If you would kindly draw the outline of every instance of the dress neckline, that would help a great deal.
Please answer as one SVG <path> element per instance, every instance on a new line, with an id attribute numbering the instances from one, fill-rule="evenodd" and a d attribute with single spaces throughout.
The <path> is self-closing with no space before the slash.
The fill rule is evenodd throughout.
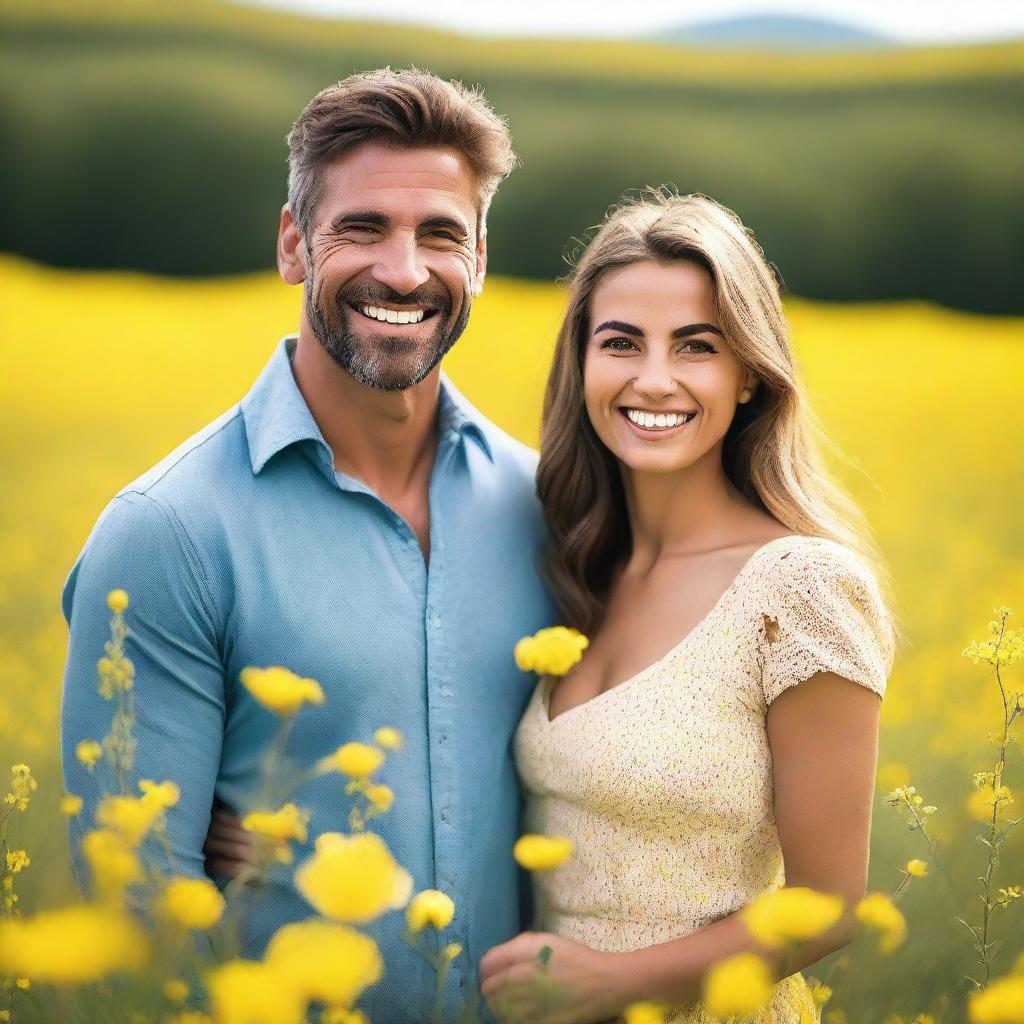
<path id="1" fill-rule="evenodd" d="M 541 717 L 548 726 L 553 726 L 562 719 L 576 713 L 652 672 L 689 643 L 709 622 L 736 588 L 741 579 L 760 555 L 780 542 L 818 538 L 797 534 L 788 534 L 771 540 L 757 548 L 751 553 L 710 609 L 690 630 L 686 635 L 654 662 L 638 672 L 592 697 L 561 712 L 552 719 L 549 715 L 550 694 L 548 684 L 550 677 L 543 678 L 539 684 Z"/>

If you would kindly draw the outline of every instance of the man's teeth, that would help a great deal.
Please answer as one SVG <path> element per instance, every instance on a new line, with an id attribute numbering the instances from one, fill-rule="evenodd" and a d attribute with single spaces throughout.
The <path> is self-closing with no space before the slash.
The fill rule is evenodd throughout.
<path id="1" fill-rule="evenodd" d="M 383 322 L 395 324 L 418 323 L 422 321 L 426 313 L 425 309 L 410 311 L 400 311 L 370 306 L 360 306 L 359 310 L 365 316 Z"/>
<path id="2" fill-rule="evenodd" d="M 663 414 L 656 414 L 634 409 L 626 409 L 626 416 L 635 424 L 646 429 L 668 429 L 688 422 L 695 417 L 696 412 L 677 414 L 673 413 Z"/>

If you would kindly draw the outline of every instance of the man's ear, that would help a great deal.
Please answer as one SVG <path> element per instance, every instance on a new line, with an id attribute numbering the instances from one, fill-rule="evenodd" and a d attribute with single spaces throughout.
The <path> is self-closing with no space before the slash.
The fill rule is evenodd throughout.
<path id="1" fill-rule="evenodd" d="M 305 242 L 287 204 L 282 207 L 277 240 L 277 263 L 280 276 L 287 284 L 298 285 L 306 279 L 306 251 Z"/>
<path id="2" fill-rule="evenodd" d="M 487 263 L 487 245 L 486 224 L 481 229 L 477 242 L 475 256 L 475 275 L 473 289 L 474 296 L 479 296 L 483 289 Z"/>

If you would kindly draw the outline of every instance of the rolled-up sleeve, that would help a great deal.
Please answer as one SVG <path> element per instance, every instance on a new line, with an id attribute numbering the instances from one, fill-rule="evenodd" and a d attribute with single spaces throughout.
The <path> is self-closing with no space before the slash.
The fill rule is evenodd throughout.
<path id="1" fill-rule="evenodd" d="M 104 760 L 90 773 L 75 759 L 75 747 L 83 738 L 101 741 L 109 732 L 116 705 L 98 694 L 97 663 L 110 636 L 111 613 L 106 603 L 107 594 L 118 587 L 128 593 L 126 654 L 134 664 L 135 764 L 129 784 L 136 790 L 139 779 L 171 780 L 181 788 L 180 800 L 166 815 L 172 864 L 153 842 L 146 850 L 163 859 L 162 868 L 197 878 L 203 874 L 203 850 L 220 762 L 225 716 L 225 677 L 222 655 L 222 632 L 210 585 L 209 567 L 171 508 L 146 493 L 129 491 L 114 498 L 102 514 L 64 585 L 62 607 L 70 632 L 63 686 L 61 736 L 64 781 L 67 792 L 83 798 L 83 809 L 70 823 L 72 862 L 79 887 L 88 893 L 89 883 L 79 848 L 84 833 L 93 827 L 98 797 L 114 790 L 113 774 Z"/>

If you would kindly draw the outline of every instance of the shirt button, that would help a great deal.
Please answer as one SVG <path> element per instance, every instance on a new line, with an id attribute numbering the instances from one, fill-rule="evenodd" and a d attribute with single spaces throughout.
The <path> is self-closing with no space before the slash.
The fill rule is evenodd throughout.
<path id="1" fill-rule="evenodd" d="M 439 742 L 444 745 L 447 741 L 447 734 L 442 732 L 439 736 Z"/>
<path id="2" fill-rule="evenodd" d="M 446 698 L 451 697 L 452 691 L 448 686 L 442 686 L 439 691 L 441 697 Z"/>
<path id="3" fill-rule="evenodd" d="M 430 612 L 428 621 L 431 627 L 437 629 L 441 624 L 441 620 L 440 615 L 436 612 Z"/>
<path id="4" fill-rule="evenodd" d="M 447 822 L 449 819 L 449 812 L 447 808 L 445 808 L 440 811 L 440 818 L 443 822 Z"/>

